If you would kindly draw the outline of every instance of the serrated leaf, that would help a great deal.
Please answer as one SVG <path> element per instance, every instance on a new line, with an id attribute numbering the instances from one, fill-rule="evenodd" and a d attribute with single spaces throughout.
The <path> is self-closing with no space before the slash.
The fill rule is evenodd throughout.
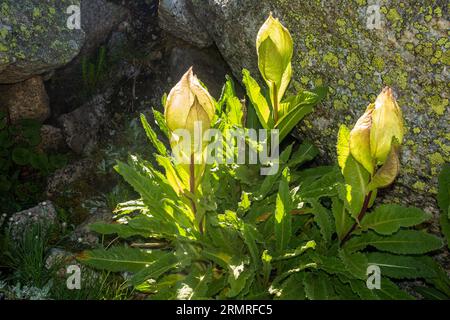
<path id="1" fill-rule="evenodd" d="M 339 256 L 344 264 L 347 270 L 354 276 L 359 279 L 364 280 L 366 279 L 367 275 L 366 275 L 368 263 L 367 257 L 363 254 L 359 252 L 354 253 L 350 254 L 344 250 L 339 250 Z"/>
<path id="2" fill-rule="evenodd" d="M 350 252 L 362 250 L 368 246 L 372 246 L 380 250 L 400 254 L 422 254 L 436 250 L 442 247 L 442 240 L 435 236 L 421 231 L 407 230 L 401 230 L 394 234 L 389 236 L 382 236 L 370 231 L 360 236 L 353 236 L 343 247 Z"/>
<path id="3" fill-rule="evenodd" d="M 97 222 L 89 225 L 89 230 L 105 235 L 116 234 L 120 237 L 125 239 L 134 236 L 139 235 L 144 237 L 148 237 L 152 233 L 145 232 L 131 228 L 129 225 L 121 224 L 109 224 Z"/>
<path id="4" fill-rule="evenodd" d="M 353 222 L 343 202 L 337 197 L 333 197 L 332 200 L 332 211 L 335 223 L 336 232 L 338 236 L 339 240 L 342 240 L 348 230 L 350 230 L 351 226 L 352 226 Z"/>
<path id="5" fill-rule="evenodd" d="M 366 215 L 361 222 L 361 227 L 364 229 L 373 229 L 378 233 L 384 235 L 388 235 L 397 231 L 402 227 L 410 227 L 421 223 L 430 219 L 431 215 L 418 208 L 410 207 L 404 207 L 400 205 L 388 204 L 386 205 L 382 205 L 376 208 L 370 213 L 366 214 Z"/>
<path id="6" fill-rule="evenodd" d="M 257 269 L 261 263 L 260 258 L 260 252 L 258 248 L 257 242 L 261 242 L 262 238 L 262 237 L 258 230 L 252 225 L 245 223 L 244 222 L 242 229 L 243 239 L 246 244 L 248 248 L 254 264 L 254 268 Z"/>
<path id="7" fill-rule="evenodd" d="M 275 295 L 274 300 L 304 300 L 306 297 L 303 284 L 304 278 L 305 273 L 299 273 L 293 275 L 289 277 L 282 283 L 281 287 L 275 290 Z"/>
<path id="8" fill-rule="evenodd" d="M 212 268 L 207 268 L 205 272 L 199 268 L 195 268 L 181 281 L 180 281 L 175 288 L 176 292 L 176 300 L 192 300 L 203 299 L 207 298 L 208 287 L 212 279 Z"/>
<path id="9" fill-rule="evenodd" d="M 334 298 L 335 294 L 334 289 L 329 278 L 325 273 L 321 272 L 310 272 L 306 273 L 303 284 L 305 289 L 306 297 L 310 300 L 326 300 Z"/>
<path id="10" fill-rule="evenodd" d="M 421 257 L 403 256 L 378 252 L 375 252 L 367 254 L 368 265 L 378 265 L 381 270 L 381 274 L 392 278 L 399 279 L 431 278 L 437 276 L 433 269 L 426 264 Z"/>
<path id="11" fill-rule="evenodd" d="M 308 161 L 312 160 L 316 157 L 318 153 L 318 149 L 312 143 L 308 142 L 303 142 L 300 146 L 292 155 L 289 161 L 288 162 L 288 167 L 293 168 L 302 164 Z"/>
<path id="12" fill-rule="evenodd" d="M 152 265 L 163 257 L 168 254 L 157 250 L 149 251 L 151 250 L 146 251 L 139 249 L 130 248 L 125 246 L 116 246 L 108 250 L 101 248 L 83 252 L 76 258 L 83 263 L 94 268 L 107 270 L 113 272 L 119 272 L 123 271 L 138 272 L 144 268 Z M 169 255 L 173 255 L 171 252 Z"/>
<path id="13" fill-rule="evenodd" d="M 276 247 L 278 252 L 281 253 L 285 249 L 286 249 L 289 243 L 291 235 L 291 223 L 292 218 L 290 212 L 293 206 L 289 188 L 289 169 L 285 168 L 283 172 L 281 180 L 279 185 L 279 189 L 276 200 L 275 217 L 274 221 L 275 225 L 275 229 Z"/>
<path id="14" fill-rule="evenodd" d="M 158 153 L 164 156 L 167 155 L 167 150 L 163 143 L 158 139 L 157 135 L 151 127 L 147 121 L 145 115 L 141 114 L 140 117 L 142 125 L 149 140 L 156 149 Z"/>
<path id="15" fill-rule="evenodd" d="M 317 201 L 315 200 L 308 200 L 312 206 L 312 210 L 314 218 L 314 221 L 318 226 L 325 242 L 330 242 L 333 231 L 331 217 L 331 213 Z"/>
<path id="16" fill-rule="evenodd" d="M 241 291 L 245 288 L 248 281 L 251 281 L 254 276 L 254 270 L 245 265 L 243 261 L 242 263 L 237 265 L 231 264 L 229 266 L 229 272 L 228 281 L 230 285 L 230 289 L 227 294 L 228 297 L 234 297 L 241 293 Z"/>
<path id="17" fill-rule="evenodd" d="M 247 69 L 243 69 L 243 83 L 246 89 L 247 94 L 252 104 L 260 122 L 264 129 L 269 129 L 273 127 L 273 120 L 271 116 L 271 109 L 266 99 L 261 92 L 260 86 L 258 84 L 255 79 L 252 78 L 249 71 Z"/>
<path id="18" fill-rule="evenodd" d="M 437 200 L 438 198 L 438 204 L 441 210 L 440 221 L 441 226 L 441 230 L 447 241 L 447 245 L 450 249 L 450 164 L 448 163 L 443 166 L 443 167 L 441 172 L 439 176 L 438 182 L 439 186 Z"/>
<path id="19" fill-rule="evenodd" d="M 414 290 L 418 293 L 426 300 L 447 300 L 450 298 L 440 291 L 434 288 L 421 286 L 422 287 L 415 287 Z"/>
<path id="20" fill-rule="evenodd" d="M 136 286 L 142 283 L 148 279 L 156 279 L 165 273 L 182 265 L 183 265 L 184 261 L 179 259 L 174 252 L 169 252 L 162 255 L 154 262 L 146 265 L 137 272 L 131 279 L 131 283 Z M 188 257 L 185 259 L 189 259 Z"/>
<path id="21" fill-rule="evenodd" d="M 164 115 L 160 112 L 155 109 L 152 109 L 153 114 L 156 123 L 160 129 L 164 134 L 167 137 L 165 138 L 170 138 L 170 135 L 169 130 L 166 123 Z"/>

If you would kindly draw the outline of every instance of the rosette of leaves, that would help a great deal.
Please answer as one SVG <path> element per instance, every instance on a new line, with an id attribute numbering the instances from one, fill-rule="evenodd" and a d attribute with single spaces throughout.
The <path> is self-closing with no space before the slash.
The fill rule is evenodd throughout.
<path id="1" fill-rule="evenodd" d="M 139 194 L 139 198 L 119 205 L 116 211 L 118 221 L 113 224 L 98 223 L 91 225 L 91 229 L 103 235 L 123 238 L 122 244 L 83 252 L 77 259 L 90 266 L 115 272 L 131 272 L 129 283 L 148 295 L 149 299 L 400 299 L 413 299 L 396 284 L 399 280 L 423 279 L 429 286 L 420 288 L 441 297 L 450 294 L 450 283 L 444 271 L 427 253 L 438 251 L 442 244 L 442 240 L 421 230 L 420 226 L 431 217 L 420 209 L 393 205 L 375 206 L 343 244 L 344 236 L 356 221 L 347 202 L 345 190 L 345 179 L 337 166 L 324 166 L 300 170 L 299 167 L 315 158 L 319 151 L 311 144 L 306 142 L 298 146 L 289 145 L 280 155 L 280 168 L 276 175 L 259 176 L 259 166 L 216 164 L 207 166 L 200 182 L 197 209 L 203 211 L 205 219 L 204 232 L 200 233 L 187 203 L 175 193 L 176 188 L 167 177 L 167 172 L 174 172 L 174 165 L 167 149 L 143 116 L 143 126 L 156 152 L 157 166 L 136 156 L 131 156 L 128 163 L 119 162 L 116 169 Z M 221 99 L 216 104 L 217 121 L 214 126 L 223 130 L 231 126 L 242 126 L 243 114 L 242 104 L 235 95 L 232 82 L 227 80 Z M 381 289 L 369 290 L 366 284 L 368 265 L 378 265 L 381 269 Z M 163 115 L 154 109 L 156 123 L 167 141 L 170 137 Z M 347 145 L 348 137 L 341 132 L 338 144 Z M 339 159 L 345 156 L 339 147 Z"/>

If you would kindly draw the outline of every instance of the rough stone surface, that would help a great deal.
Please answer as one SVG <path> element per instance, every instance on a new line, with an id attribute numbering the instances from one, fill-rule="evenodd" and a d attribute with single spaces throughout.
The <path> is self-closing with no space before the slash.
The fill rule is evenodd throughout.
<path id="1" fill-rule="evenodd" d="M 70 164 L 61 169 L 57 170 L 53 175 L 48 178 L 46 193 L 48 197 L 52 199 L 56 196 L 64 192 L 67 187 L 71 184 L 85 177 L 89 176 L 92 169 L 93 163 L 89 159 L 85 159 Z"/>
<path id="2" fill-rule="evenodd" d="M 46 1 L 36 0 L 2 0 L 0 4 L 0 83 L 13 83 L 22 81 L 34 75 L 50 71 L 68 63 L 79 53 L 84 43 L 85 35 L 84 30 L 70 30 L 67 26 L 67 19 L 71 16 L 65 12 L 70 5 L 80 5 L 80 0 L 50 0 Z"/>
<path id="3" fill-rule="evenodd" d="M 107 101 L 104 95 L 95 95 L 91 101 L 69 113 L 59 117 L 58 122 L 63 131 L 67 145 L 75 152 L 79 154 L 91 152 L 97 143 L 97 137 L 99 130 L 108 117 L 107 107 L 106 109 Z"/>
<path id="4" fill-rule="evenodd" d="M 36 76 L 25 81 L 19 83 L 7 85 L 0 85 L 0 104 L 3 104 L 7 108 L 11 122 L 14 123 L 22 119 L 35 119 L 41 121 L 46 120 L 50 114 L 49 101 L 42 78 L 40 76 Z"/>
<path id="5" fill-rule="evenodd" d="M 83 30 L 86 34 L 86 40 L 81 52 L 82 55 L 91 53 L 107 40 L 111 32 L 123 21 L 128 17 L 129 13 L 127 9 L 123 7 L 107 1 L 105 0 L 82 0 L 81 9 L 81 13 L 82 17 L 81 24 Z"/>
<path id="6" fill-rule="evenodd" d="M 171 79 L 176 83 L 190 67 L 193 66 L 194 73 L 207 85 L 209 91 L 215 98 L 219 98 L 225 79 L 226 74 L 231 72 L 227 67 L 221 56 L 215 50 L 199 49 L 194 47 L 186 46 L 183 47 L 179 46 L 172 49 L 169 60 L 170 74 Z"/>
<path id="7" fill-rule="evenodd" d="M 22 211 L 15 213 L 10 217 L 9 222 L 9 228 L 11 235 L 13 239 L 20 239 L 21 236 L 26 229 L 31 227 L 36 224 L 39 223 L 43 229 L 41 231 L 46 232 L 53 225 L 57 222 L 57 213 L 51 201 L 45 201 L 34 207 L 27 210 Z"/>
<path id="8" fill-rule="evenodd" d="M 212 40 L 202 25 L 196 20 L 194 15 L 191 11 L 189 5 L 189 1 L 185 0 L 161 0 L 159 6 L 158 19 L 159 17 L 159 24 L 161 28 L 186 41 L 201 48 L 210 46 L 213 42 Z"/>
<path id="9" fill-rule="evenodd" d="M 66 146 L 64 136 L 61 129 L 50 125 L 42 125 L 40 132 L 41 137 L 41 141 L 39 145 L 39 149 L 45 152 L 54 151 L 60 150 Z"/>
<path id="10" fill-rule="evenodd" d="M 385 85 L 393 87 L 403 111 L 407 129 L 402 154 L 402 171 L 397 183 L 404 191 L 393 196 L 398 201 L 406 201 L 422 206 L 422 200 L 415 200 L 419 192 L 430 199 L 437 193 L 437 175 L 442 164 L 450 160 L 449 107 L 450 78 L 449 73 L 450 60 L 448 31 L 450 26 L 447 1 L 412 1 L 384 0 L 377 2 L 365 0 L 324 1 L 253 0 L 191 0 L 196 16 L 206 28 L 236 76 L 241 79 L 241 68 L 249 68 L 255 77 L 258 73 L 255 40 L 259 28 L 271 10 L 291 32 L 295 45 L 293 61 L 294 79 L 293 87 L 306 89 L 321 85 L 328 85 L 331 91 L 325 102 L 301 124 L 300 131 L 318 145 L 324 155 L 334 158 L 336 135 L 339 124 L 345 124 L 351 127 Z M 378 12 L 380 25 L 372 23 Z"/>
<path id="11" fill-rule="evenodd" d="M 89 226 L 94 223 L 98 222 L 107 223 L 113 223 L 113 215 L 110 211 L 102 209 L 98 209 L 97 211 L 76 228 L 70 236 L 70 240 L 78 242 L 79 244 L 86 245 L 92 247 L 99 243 L 99 235 L 96 233 L 91 231 Z"/>

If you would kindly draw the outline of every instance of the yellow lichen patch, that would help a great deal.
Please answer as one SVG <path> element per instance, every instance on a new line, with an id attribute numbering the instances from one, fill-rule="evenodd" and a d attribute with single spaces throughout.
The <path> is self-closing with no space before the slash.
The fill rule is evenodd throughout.
<path id="1" fill-rule="evenodd" d="M 333 53 L 331 52 L 327 52 L 324 56 L 323 58 L 324 62 L 325 62 L 332 67 L 337 68 L 339 65 L 339 60 L 337 56 Z"/>
<path id="2" fill-rule="evenodd" d="M 425 99 L 427 103 L 435 113 L 439 115 L 443 115 L 446 107 L 449 103 L 449 101 L 450 100 L 441 98 L 439 95 L 434 95 Z"/>

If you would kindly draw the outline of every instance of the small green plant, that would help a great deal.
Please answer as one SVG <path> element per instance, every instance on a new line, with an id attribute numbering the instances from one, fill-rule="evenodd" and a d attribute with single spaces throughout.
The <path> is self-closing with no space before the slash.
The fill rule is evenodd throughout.
<path id="1" fill-rule="evenodd" d="M 106 48 L 102 46 L 99 49 L 94 61 L 90 61 L 87 57 L 83 57 L 81 62 L 82 72 L 82 77 L 84 89 L 88 95 L 93 94 L 100 84 L 104 77 L 107 69 Z"/>
<path id="2" fill-rule="evenodd" d="M 284 97 L 291 81 L 292 73 L 292 67 L 291 62 L 293 54 L 293 42 L 289 31 L 276 19 L 271 14 L 259 31 L 256 41 L 256 45 L 258 57 L 258 64 L 260 72 L 267 85 L 267 90 L 262 90 L 255 79 L 252 78 L 249 71 L 245 69 L 243 71 L 243 83 L 250 101 L 251 105 L 247 114 L 247 126 L 254 127 L 258 119 L 263 128 L 268 129 L 278 129 L 280 134 L 279 138 L 281 142 L 303 118 L 313 111 L 313 107 L 321 101 L 327 94 L 327 87 L 319 87 L 312 91 L 303 91 L 292 96 Z"/>
<path id="3" fill-rule="evenodd" d="M 47 154 L 39 150 L 38 146 L 41 141 L 40 131 L 41 125 L 39 122 L 32 120 L 23 120 L 13 125 L 8 123 L 8 118 L 6 112 L 0 112 L 0 212 L 14 212 L 36 203 L 43 188 L 44 177 L 56 169 L 64 165 L 66 161 L 65 156 L 58 154 Z"/>

